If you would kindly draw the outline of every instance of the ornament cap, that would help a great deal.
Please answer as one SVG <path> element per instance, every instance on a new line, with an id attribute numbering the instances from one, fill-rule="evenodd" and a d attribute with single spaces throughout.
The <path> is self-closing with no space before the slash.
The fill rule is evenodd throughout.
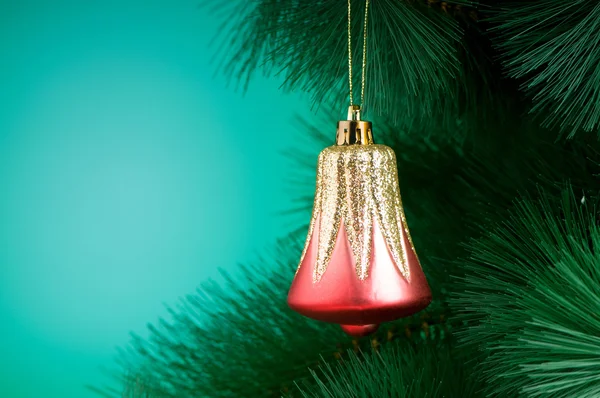
<path id="1" fill-rule="evenodd" d="M 360 119 L 361 115 L 361 109 L 359 105 L 350 105 L 348 109 L 348 120 L 338 122 L 336 138 L 336 145 L 340 146 L 343 145 L 367 145 L 374 144 L 372 132 L 372 123 L 368 121 L 364 121 Z"/>

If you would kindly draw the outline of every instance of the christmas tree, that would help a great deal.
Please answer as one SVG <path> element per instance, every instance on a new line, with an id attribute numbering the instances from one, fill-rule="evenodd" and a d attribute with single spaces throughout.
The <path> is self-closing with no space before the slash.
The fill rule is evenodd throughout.
<path id="1" fill-rule="evenodd" d="M 600 184 L 600 3 L 590 0 L 473 1 L 375 0 L 371 4 L 368 32 L 369 53 L 364 111 L 377 130 L 377 139 L 395 150 L 404 205 L 414 243 L 433 294 L 433 303 L 414 316 L 383 324 L 376 333 L 363 339 L 346 336 L 337 325 L 314 321 L 289 310 L 285 301 L 305 239 L 312 202 L 317 152 L 296 153 L 296 205 L 293 210 L 306 214 L 306 225 L 288 230 L 264 257 L 243 267 L 243 283 L 230 277 L 225 284 L 206 283 L 171 311 L 172 318 L 152 327 L 150 339 L 136 338 L 123 356 L 121 377 L 125 390 L 102 392 L 108 396 L 137 397 L 523 397 L 600 397 L 600 227 L 597 207 Z M 316 117 L 299 123 L 322 148 L 333 143 L 335 121 L 341 117 L 347 95 L 347 3 L 339 0 L 292 1 L 288 0 L 224 1 L 210 1 L 210 12 L 223 19 L 223 47 L 234 51 L 221 57 L 220 71 L 242 86 L 250 85 L 255 72 L 283 77 L 283 89 L 309 93 L 319 111 Z M 358 17 L 351 23 L 355 58 L 360 60 L 363 21 Z M 364 12 L 365 0 L 351 0 L 357 16 Z M 355 62 L 354 75 L 359 83 L 361 62 Z"/>

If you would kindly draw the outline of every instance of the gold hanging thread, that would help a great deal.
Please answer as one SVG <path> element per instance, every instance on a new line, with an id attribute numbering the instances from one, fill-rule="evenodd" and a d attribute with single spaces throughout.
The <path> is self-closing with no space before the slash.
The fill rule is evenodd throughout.
<path id="1" fill-rule="evenodd" d="M 364 95 L 365 91 L 366 69 L 367 43 L 367 37 L 368 31 L 367 27 L 368 21 L 368 15 L 370 0 L 366 0 L 365 9 L 363 28 L 363 47 L 362 60 L 361 83 L 361 100 L 360 107 L 363 107 L 365 98 Z M 347 28 L 348 32 L 348 57 L 349 79 L 349 92 L 350 106 L 354 105 L 353 88 L 353 74 L 352 39 L 352 34 L 351 17 L 352 13 L 351 6 L 351 0 L 348 0 L 348 24 Z"/>

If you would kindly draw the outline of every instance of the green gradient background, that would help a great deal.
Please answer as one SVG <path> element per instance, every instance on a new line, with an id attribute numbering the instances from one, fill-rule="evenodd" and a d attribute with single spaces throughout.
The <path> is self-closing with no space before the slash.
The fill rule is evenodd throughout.
<path id="1" fill-rule="evenodd" d="M 194 1 L 87 1 L 3 1 L 0 17 L 0 397 L 79 397 L 96 396 L 82 386 L 87 383 L 97 384 L 105 380 L 98 366 L 111 366 L 116 346 L 126 345 L 131 330 L 145 335 L 145 324 L 167 314 L 162 303 L 174 303 L 179 296 L 193 291 L 202 280 L 217 276 L 217 266 L 234 271 L 236 263 L 249 258 L 288 228 L 277 212 L 286 208 L 285 173 L 280 152 L 290 146 L 297 134 L 290 122 L 302 99 L 281 94 L 276 81 L 256 79 L 246 97 L 227 88 L 223 78 L 216 75 L 209 42 L 219 27 Z"/>

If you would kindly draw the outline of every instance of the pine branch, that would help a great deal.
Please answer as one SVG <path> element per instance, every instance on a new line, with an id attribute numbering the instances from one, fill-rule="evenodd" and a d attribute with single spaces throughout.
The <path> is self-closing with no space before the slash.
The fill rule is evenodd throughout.
<path id="1" fill-rule="evenodd" d="M 464 15 L 459 5 L 471 5 L 470 1 L 453 1 L 441 3 L 420 1 L 378 0 L 372 4 L 369 28 L 369 65 L 367 72 L 366 109 L 389 118 L 396 123 L 403 122 L 407 117 L 426 123 L 435 115 L 440 117 L 457 113 L 459 92 L 464 87 L 458 51 L 461 47 L 461 30 L 456 20 L 450 15 Z M 261 69 L 267 75 L 277 75 L 283 78 L 283 88 L 287 90 L 299 90 L 310 93 L 316 106 L 337 105 L 347 99 L 347 60 L 346 5 L 338 0 L 321 0 L 308 2 L 269 0 L 258 0 L 252 2 L 240 1 L 230 2 L 230 11 L 235 21 L 224 28 L 228 33 L 221 48 L 233 49 L 233 54 L 220 54 L 224 62 L 221 70 L 230 78 L 246 87 L 256 69 Z M 362 33 L 360 17 L 364 10 L 364 1 L 354 0 L 353 7 L 356 17 L 353 24 L 354 58 L 360 61 Z M 355 87 L 359 86 L 360 62 L 355 62 Z"/>
<path id="2" fill-rule="evenodd" d="M 366 354 L 350 352 L 349 358 L 334 365 L 325 362 L 318 370 L 311 372 L 316 384 L 301 386 L 301 395 L 306 398 L 311 397 L 338 398 L 405 397 L 475 397 L 479 386 L 475 377 L 466 366 L 456 366 L 456 360 L 459 354 L 447 345 L 428 344 L 416 347 L 404 344 L 393 344 L 378 352 Z"/>
<path id="3" fill-rule="evenodd" d="M 483 237 L 468 244 L 471 255 L 466 261 L 467 274 L 457 286 L 453 306 L 461 315 L 459 319 L 470 324 L 460 334 L 464 347 L 479 348 L 482 352 L 483 370 L 489 393 L 504 396 L 523 394 L 530 397 L 595 397 L 600 395 L 600 321 L 600 310 L 600 229 L 598 207 L 576 198 L 570 186 L 558 198 L 541 190 L 538 199 L 527 198 L 518 202 L 505 222 L 499 223 Z"/>
<path id="4" fill-rule="evenodd" d="M 522 89 L 532 97 L 534 104 L 530 112 L 543 114 L 543 126 L 558 126 L 571 137 L 579 130 L 600 132 L 600 91 L 598 87 L 600 81 L 600 3 L 588 0 L 536 0 L 503 3 L 497 11 L 497 15 L 492 19 L 499 25 L 491 31 L 496 37 L 496 42 L 503 55 L 504 64 L 511 77 L 525 79 Z"/>

